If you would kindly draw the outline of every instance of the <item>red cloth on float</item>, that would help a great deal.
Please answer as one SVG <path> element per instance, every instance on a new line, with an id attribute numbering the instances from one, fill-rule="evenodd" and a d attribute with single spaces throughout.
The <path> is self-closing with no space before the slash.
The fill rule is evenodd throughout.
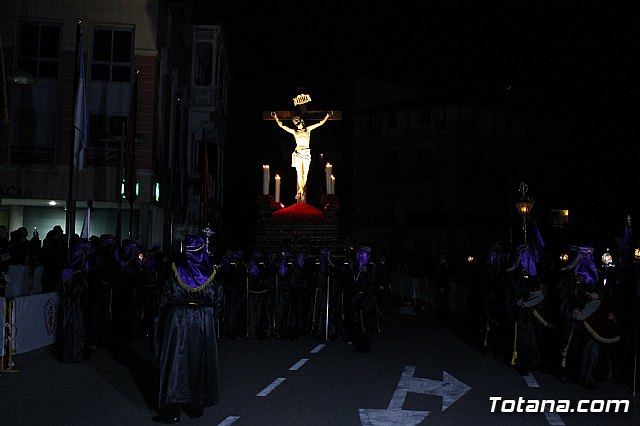
<path id="1" fill-rule="evenodd" d="M 270 223 L 273 225 L 319 225 L 326 224 L 326 218 L 322 211 L 317 208 L 305 203 L 297 204 L 278 210 L 272 213 Z"/>

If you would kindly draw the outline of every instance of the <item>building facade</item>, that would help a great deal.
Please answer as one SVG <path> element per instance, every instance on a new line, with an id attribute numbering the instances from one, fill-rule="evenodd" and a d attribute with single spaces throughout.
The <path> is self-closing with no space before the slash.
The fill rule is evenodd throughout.
<path id="1" fill-rule="evenodd" d="M 532 116 L 525 111 L 507 108 L 503 105 L 474 104 L 446 99 L 439 92 L 377 81 L 360 80 L 356 83 L 353 123 L 353 203 L 355 207 L 353 229 L 354 239 L 372 245 L 378 254 L 408 258 L 434 257 L 441 253 L 462 256 L 484 254 L 492 242 L 500 241 L 506 243 L 523 239 L 515 208 L 519 180 L 532 177 L 534 152 Z"/>
<path id="2" fill-rule="evenodd" d="M 65 226 L 66 202 L 70 197 L 75 203 L 75 232 L 80 234 L 88 200 L 93 202 L 90 234 L 116 233 L 119 228 L 121 239 L 132 238 L 147 248 L 154 245 L 167 247 L 187 229 L 197 229 L 209 216 L 215 220 L 222 201 L 222 162 L 225 140 L 226 88 L 228 77 L 222 28 L 216 25 L 192 26 L 192 2 L 121 0 L 106 2 L 32 0 L 5 4 L 0 20 L 9 116 L 8 125 L 0 135 L 0 223 L 13 230 L 21 226 L 46 232 L 56 225 Z M 81 18 L 89 127 L 85 169 L 73 171 L 69 180 L 71 157 L 76 25 Z M 136 197 L 132 202 L 123 198 L 122 183 L 123 146 L 126 141 L 134 79 L 137 73 L 138 80 L 135 145 Z M 209 150 L 213 163 L 209 168 L 211 213 L 202 214 L 203 159 L 198 146 L 202 138 L 192 123 L 198 113 L 206 114 L 206 119 L 199 118 L 199 126 L 209 134 Z"/>

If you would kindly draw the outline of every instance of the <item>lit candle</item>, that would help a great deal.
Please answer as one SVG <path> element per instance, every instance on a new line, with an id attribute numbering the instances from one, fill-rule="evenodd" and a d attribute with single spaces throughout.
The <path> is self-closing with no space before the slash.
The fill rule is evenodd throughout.
<path id="1" fill-rule="evenodd" d="M 332 166 L 330 163 L 327 163 L 325 167 L 326 185 L 326 194 L 330 194 L 332 189 L 331 186 Z"/>
<path id="2" fill-rule="evenodd" d="M 268 196 L 269 192 L 269 179 L 270 181 L 269 165 L 263 165 L 263 194 Z"/>
<path id="3" fill-rule="evenodd" d="M 280 188 L 281 180 L 280 176 L 276 174 L 275 177 L 275 202 L 279 203 L 280 201 Z"/>
<path id="4" fill-rule="evenodd" d="M 330 194 L 335 194 L 335 178 L 332 174 L 330 178 L 331 180 L 331 186 L 330 190 L 331 190 Z"/>

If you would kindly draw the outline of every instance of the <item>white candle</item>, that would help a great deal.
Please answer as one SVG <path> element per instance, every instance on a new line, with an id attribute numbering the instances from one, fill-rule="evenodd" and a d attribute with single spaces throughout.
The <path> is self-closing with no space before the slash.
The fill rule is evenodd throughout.
<path id="1" fill-rule="evenodd" d="M 280 188 L 281 180 L 280 176 L 276 174 L 275 177 L 275 202 L 279 203 L 280 201 Z"/>
<path id="2" fill-rule="evenodd" d="M 263 165 L 263 195 L 268 195 L 269 193 L 269 179 L 270 181 L 269 165 Z"/>
<path id="3" fill-rule="evenodd" d="M 331 190 L 330 194 L 335 194 L 335 178 L 332 174 L 331 176 Z"/>
<path id="4" fill-rule="evenodd" d="M 332 169 L 332 165 L 328 162 L 325 167 L 326 185 L 326 193 L 329 194 L 331 193 L 331 183 Z"/>

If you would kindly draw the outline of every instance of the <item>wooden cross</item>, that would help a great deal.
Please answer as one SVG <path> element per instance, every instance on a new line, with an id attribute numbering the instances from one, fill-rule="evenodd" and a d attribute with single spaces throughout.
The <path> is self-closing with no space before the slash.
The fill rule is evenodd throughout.
<path id="1" fill-rule="evenodd" d="M 328 119 L 341 120 L 341 111 L 336 112 L 334 111 L 327 112 L 323 111 L 306 111 L 306 104 L 312 100 L 309 94 L 301 93 L 293 99 L 294 107 L 298 108 L 298 112 L 287 111 L 263 112 L 263 120 L 274 120 L 277 118 L 277 124 L 285 130 L 293 135 L 296 141 L 296 147 L 292 154 L 292 166 L 296 168 L 296 185 L 297 189 L 296 196 L 297 203 L 306 203 L 306 186 L 309 167 L 311 159 L 310 144 L 310 131 L 325 123 Z M 286 126 L 282 124 L 282 120 L 292 120 L 296 117 L 301 118 L 305 123 L 294 121 L 294 127 Z M 306 121 L 310 119 L 315 119 L 320 121 L 315 124 L 307 125 Z"/>
<path id="2" fill-rule="evenodd" d="M 300 92 L 300 94 L 292 99 L 296 111 L 275 111 L 280 121 L 292 120 L 294 116 L 299 116 L 306 122 L 309 120 L 320 120 L 324 118 L 328 111 L 307 111 L 306 109 L 307 103 L 311 102 L 311 98 L 310 95 Z M 342 111 L 333 110 L 333 113 L 328 120 L 342 120 Z M 274 120 L 274 117 L 270 114 L 274 111 L 263 111 L 262 120 Z M 304 88 L 299 88 L 300 91 Z"/>

